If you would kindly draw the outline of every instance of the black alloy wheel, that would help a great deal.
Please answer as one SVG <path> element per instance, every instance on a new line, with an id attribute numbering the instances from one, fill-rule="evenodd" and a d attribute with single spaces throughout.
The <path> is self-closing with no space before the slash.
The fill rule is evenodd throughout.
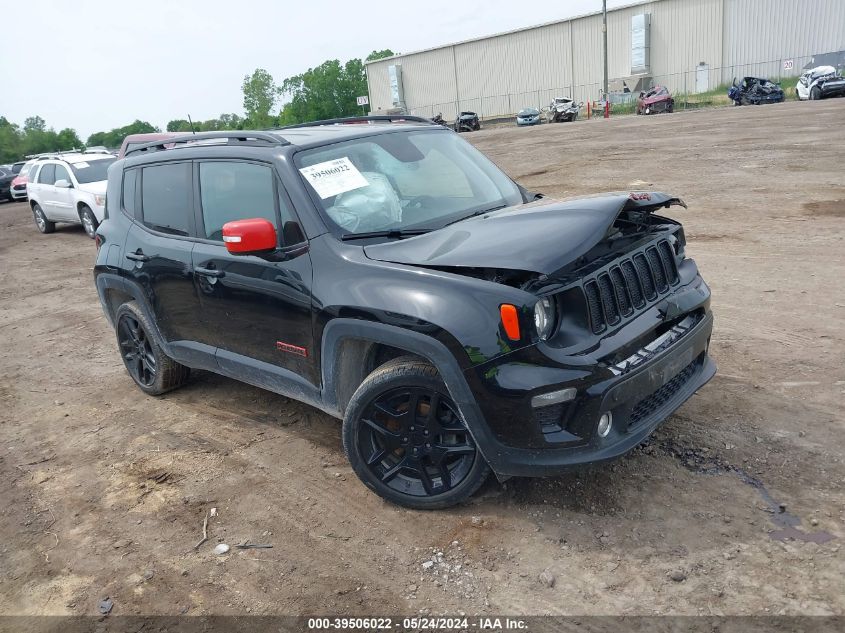
<path id="1" fill-rule="evenodd" d="M 389 501 L 414 509 L 432 509 L 449 507 L 467 499 L 484 483 L 490 471 L 463 418 L 436 369 L 422 359 L 407 356 L 392 360 L 373 371 L 356 390 L 345 412 L 343 431 L 344 449 L 356 474 L 372 490 Z"/>
<path id="2" fill-rule="evenodd" d="M 130 374 L 138 384 L 147 387 L 153 387 L 156 378 L 157 364 L 151 341 L 147 333 L 138 320 L 132 314 L 123 314 L 118 323 L 118 338 L 121 355 L 125 365 Z"/>
<path id="3" fill-rule="evenodd" d="M 447 492 L 462 482 L 471 470 L 477 450 L 450 397 L 426 388 L 399 388 L 378 396 L 371 401 L 364 411 L 358 433 L 358 448 L 369 469 L 384 484 L 400 493 L 416 496 L 432 496 Z"/>
<path id="4" fill-rule="evenodd" d="M 132 301 L 120 305 L 115 313 L 114 319 L 116 336 L 121 356 L 128 372 L 137 386 L 148 395 L 158 396 L 181 386 L 187 382 L 191 369 L 168 357 L 155 338 L 155 326 L 136 303 Z"/>

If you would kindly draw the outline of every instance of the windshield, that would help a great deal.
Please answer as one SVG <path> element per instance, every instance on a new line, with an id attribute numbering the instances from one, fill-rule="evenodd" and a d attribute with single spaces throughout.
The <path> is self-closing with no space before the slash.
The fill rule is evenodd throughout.
<path id="1" fill-rule="evenodd" d="M 416 229 L 435 229 L 478 212 L 521 203 L 522 197 L 516 185 L 479 151 L 451 131 L 430 131 L 426 130 L 383 134 L 304 151 L 296 155 L 297 166 L 325 215 L 345 233 Z"/>
<path id="2" fill-rule="evenodd" d="M 86 162 L 79 162 L 70 164 L 78 183 L 83 184 L 106 180 L 108 167 L 118 159 L 109 157 L 108 159 L 97 159 Z"/>

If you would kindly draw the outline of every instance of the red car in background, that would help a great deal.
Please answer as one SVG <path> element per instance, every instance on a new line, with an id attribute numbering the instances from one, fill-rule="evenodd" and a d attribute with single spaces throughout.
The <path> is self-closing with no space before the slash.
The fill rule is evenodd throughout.
<path id="1" fill-rule="evenodd" d="M 18 201 L 27 199 L 27 194 L 26 187 L 28 180 L 28 174 L 35 165 L 38 159 L 31 159 L 22 164 L 17 176 L 10 182 L 10 201 Z"/>
<path id="2" fill-rule="evenodd" d="M 647 91 L 641 91 L 637 101 L 636 115 L 643 115 L 654 114 L 664 112 L 669 113 L 673 112 L 674 106 L 674 100 L 666 87 L 662 86 L 655 86 Z"/>

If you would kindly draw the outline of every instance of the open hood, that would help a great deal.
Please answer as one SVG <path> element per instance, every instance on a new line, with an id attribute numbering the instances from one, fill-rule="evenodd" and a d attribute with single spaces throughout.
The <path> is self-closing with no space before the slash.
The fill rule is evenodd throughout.
<path id="1" fill-rule="evenodd" d="M 671 94 L 661 94 L 657 95 L 643 99 L 643 105 L 650 105 L 661 102 L 671 100 Z"/>
<path id="2" fill-rule="evenodd" d="M 549 275 L 585 254 L 606 236 L 617 218 L 624 211 L 634 210 L 647 213 L 676 204 L 687 206 L 679 199 L 658 192 L 609 193 L 599 197 L 582 198 L 563 202 L 546 200 L 511 207 L 479 216 L 412 238 L 364 247 L 365 256 L 375 260 L 421 266 L 442 267 L 496 268 L 525 271 Z"/>

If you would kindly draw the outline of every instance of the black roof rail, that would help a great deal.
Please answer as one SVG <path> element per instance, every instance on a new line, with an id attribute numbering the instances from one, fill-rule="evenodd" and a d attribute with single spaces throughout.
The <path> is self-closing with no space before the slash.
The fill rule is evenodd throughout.
<path id="1" fill-rule="evenodd" d="M 179 148 L 177 146 L 185 147 L 197 142 L 207 140 L 226 140 L 226 145 L 254 144 L 278 145 L 289 145 L 290 143 L 279 135 L 270 132 L 254 131 L 222 131 L 220 132 L 204 132 L 166 138 L 144 144 L 127 151 L 125 156 L 139 152 L 160 151 Z"/>
<path id="2" fill-rule="evenodd" d="M 283 130 L 308 127 L 349 124 L 378 123 L 378 122 L 399 123 L 408 122 L 435 125 L 430 119 L 414 115 L 397 114 L 395 115 L 366 115 L 329 119 L 284 126 L 275 129 Z"/>

